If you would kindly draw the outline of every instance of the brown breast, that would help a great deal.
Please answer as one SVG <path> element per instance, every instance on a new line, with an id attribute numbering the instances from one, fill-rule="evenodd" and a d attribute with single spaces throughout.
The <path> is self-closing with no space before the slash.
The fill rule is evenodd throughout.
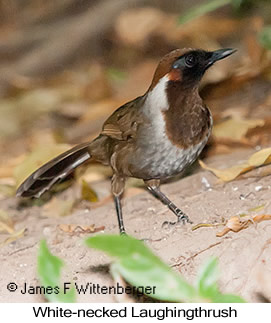
<path id="1" fill-rule="evenodd" d="M 209 135 L 212 124 L 212 118 L 209 110 L 200 97 L 197 88 L 193 89 L 185 89 L 181 82 L 169 82 L 167 90 L 169 105 L 169 109 L 163 112 L 166 125 L 166 132 L 168 137 L 173 144 L 181 148 L 188 148 L 197 144 L 204 140 Z"/>

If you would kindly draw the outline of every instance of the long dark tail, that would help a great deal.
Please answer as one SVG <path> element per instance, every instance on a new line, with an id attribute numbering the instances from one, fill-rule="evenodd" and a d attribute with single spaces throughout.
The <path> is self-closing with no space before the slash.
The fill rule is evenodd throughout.
<path id="1" fill-rule="evenodd" d="M 40 197 L 43 193 L 51 188 L 57 181 L 66 177 L 70 173 L 77 167 L 82 164 L 86 161 L 91 158 L 89 147 L 90 143 L 82 143 L 56 157 L 42 166 L 29 176 L 19 187 L 16 193 L 16 196 L 29 197 Z"/>

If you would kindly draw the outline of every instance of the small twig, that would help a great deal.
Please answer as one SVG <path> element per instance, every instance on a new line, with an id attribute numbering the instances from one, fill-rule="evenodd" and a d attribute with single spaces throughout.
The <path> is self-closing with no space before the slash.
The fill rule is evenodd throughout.
<path id="1" fill-rule="evenodd" d="M 187 262 L 193 259 L 199 255 L 200 254 L 218 245 L 222 243 L 222 241 L 220 241 L 218 242 L 213 244 L 204 249 L 203 249 L 189 257 L 185 259 L 186 261 Z M 182 265 L 183 261 L 181 261 L 179 262 L 174 264 L 169 267 L 177 267 L 181 265 Z"/>

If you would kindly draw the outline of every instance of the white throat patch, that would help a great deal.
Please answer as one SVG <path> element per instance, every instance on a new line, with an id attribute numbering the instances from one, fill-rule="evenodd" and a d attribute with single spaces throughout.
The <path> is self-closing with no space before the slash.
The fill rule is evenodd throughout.
<path id="1" fill-rule="evenodd" d="M 154 88 L 148 93 L 148 96 L 146 101 L 146 105 L 148 109 L 153 110 L 149 112 L 158 112 L 158 110 L 163 111 L 167 110 L 169 107 L 166 90 L 167 83 L 169 80 L 167 75 L 165 75 L 165 76 L 161 78 Z"/>

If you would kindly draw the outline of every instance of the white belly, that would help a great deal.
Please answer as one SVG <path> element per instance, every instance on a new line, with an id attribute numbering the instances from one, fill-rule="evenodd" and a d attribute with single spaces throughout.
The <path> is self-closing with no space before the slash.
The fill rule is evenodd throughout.
<path id="1" fill-rule="evenodd" d="M 139 150 L 134 153 L 133 160 L 135 165 L 139 165 L 143 172 L 147 169 L 149 174 L 151 178 L 157 178 L 170 177 L 175 175 L 181 172 L 189 165 L 195 161 L 206 144 L 209 137 L 206 137 L 203 141 L 197 144 L 186 149 L 181 149 L 171 143 L 167 138 L 163 138 L 163 140 L 158 141 L 154 140 L 150 140 L 148 144 L 141 146 Z"/>

